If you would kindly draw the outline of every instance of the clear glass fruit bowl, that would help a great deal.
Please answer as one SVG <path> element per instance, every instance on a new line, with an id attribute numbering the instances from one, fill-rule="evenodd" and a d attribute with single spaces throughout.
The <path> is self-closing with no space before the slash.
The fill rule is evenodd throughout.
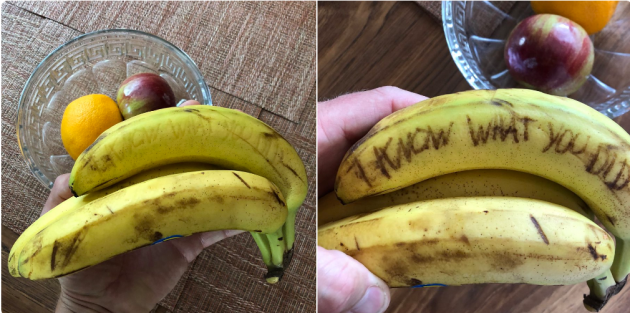
<path id="1" fill-rule="evenodd" d="M 178 103 L 187 99 L 193 99 L 205 104 L 211 104 L 210 91 L 196 65 L 188 55 L 178 48 L 165 40 L 150 34 L 134 30 L 120 29 L 111 29 L 98 31 L 82 35 L 73 39 L 54 50 L 41 62 L 31 75 L 22 92 L 18 108 L 17 131 L 18 144 L 24 159 L 35 176 L 47 187 L 51 188 L 56 177 L 61 174 L 70 172 L 74 162 L 64 148 L 60 135 L 61 120 L 66 107 L 72 101 L 87 94 L 104 94 L 116 100 L 116 93 L 121 83 L 128 77 L 137 73 L 148 72 L 158 74 L 164 78 L 172 88 Z"/>
<path id="2" fill-rule="evenodd" d="M 510 76 L 504 61 L 504 51 L 505 43 L 511 32 L 521 20 L 535 14 L 529 2 L 471 1 L 443 1 L 442 6 L 443 27 L 450 52 L 457 66 L 473 89 L 517 88 L 521 86 Z M 614 15 L 603 30 L 590 36 L 595 48 L 593 71 L 583 86 L 569 97 L 585 103 L 611 118 L 617 117 L 630 111 L 630 30 L 630 2 L 619 2 Z"/>

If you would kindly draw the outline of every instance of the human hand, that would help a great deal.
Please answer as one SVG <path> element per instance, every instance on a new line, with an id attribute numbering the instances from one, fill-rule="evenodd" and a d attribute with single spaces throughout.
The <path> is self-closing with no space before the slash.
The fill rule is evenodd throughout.
<path id="1" fill-rule="evenodd" d="M 393 112 L 426 99 L 426 97 L 394 87 L 382 87 L 375 89 L 346 95 L 318 104 L 317 135 L 318 157 L 318 196 L 322 196 L 332 191 L 337 170 L 347 150 L 357 141 L 365 135 L 374 124 Z M 320 312 L 383 312 L 389 306 L 390 294 L 387 285 L 356 260 L 339 251 L 327 250 L 318 246 L 317 255 L 318 295 L 318 307 Z"/>
<path id="2" fill-rule="evenodd" d="M 61 293 L 57 305 L 56 312 L 148 312 L 173 289 L 192 261 L 201 253 L 203 249 L 219 241 L 243 231 L 226 230 L 201 233 L 168 241 L 134 250 L 117 256 L 99 264 L 69 275 L 59 278 L 61 286 Z M 72 196 L 68 184 L 69 174 L 63 174 L 56 179 L 50 194 L 42 211 L 42 215 Z M 200 104 L 196 101 L 190 100 L 183 103 L 181 106 Z"/>

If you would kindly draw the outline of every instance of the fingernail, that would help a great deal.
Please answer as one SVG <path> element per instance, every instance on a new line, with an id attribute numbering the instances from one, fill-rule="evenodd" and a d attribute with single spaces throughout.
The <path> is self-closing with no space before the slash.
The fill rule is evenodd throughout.
<path id="1" fill-rule="evenodd" d="M 385 309 L 385 294 L 379 287 L 373 286 L 368 288 L 361 300 L 349 311 L 355 313 L 372 313 L 383 312 Z"/>

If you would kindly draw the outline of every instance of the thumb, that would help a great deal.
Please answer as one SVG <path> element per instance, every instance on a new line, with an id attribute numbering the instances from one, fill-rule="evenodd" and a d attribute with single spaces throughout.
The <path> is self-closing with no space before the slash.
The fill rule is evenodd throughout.
<path id="1" fill-rule="evenodd" d="M 389 289 L 383 281 L 374 275 L 360 263 L 354 259 L 339 251 L 333 250 L 327 250 L 321 247 L 317 247 L 318 303 L 318 311 L 335 313 L 348 311 L 356 313 L 371 313 L 384 312 L 389 305 L 390 297 Z"/>

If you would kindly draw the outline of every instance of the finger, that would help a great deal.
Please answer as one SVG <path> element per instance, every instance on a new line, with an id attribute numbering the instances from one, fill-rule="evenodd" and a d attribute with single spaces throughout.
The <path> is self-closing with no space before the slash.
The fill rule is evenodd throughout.
<path id="1" fill-rule="evenodd" d="M 383 312 L 388 307 L 390 299 L 389 289 L 385 283 L 370 272 L 364 266 L 354 259 L 339 251 L 333 250 L 327 250 L 317 246 L 318 311 L 335 313 L 340 312 L 370 313 Z"/>
<path id="2" fill-rule="evenodd" d="M 220 231 L 206 232 L 201 234 L 201 241 L 203 248 L 205 248 L 222 240 L 244 232 L 245 231 L 239 230 L 224 230 Z"/>
<path id="3" fill-rule="evenodd" d="M 186 101 L 179 106 L 182 107 L 192 105 L 200 105 L 201 103 L 195 100 L 188 100 Z"/>
<path id="4" fill-rule="evenodd" d="M 203 250 L 205 248 L 224 239 L 244 232 L 240 230 L 221 230 L 219 231 L 214 231 L 194 234 L 186 237 L 169 240 L 166 242 L 174 246 L 189 263 L 193 261 Z"/>
<path id="5" fill-rule="evenodd" d="M 373 125 L 388 115 L 398 110 L 427 99 L 426 97 L 394 87 L 387 86 L 367 91 L 349 94 L 318 104 L 317 135 L 318 157 L 318 192 L 320 196 L 332 190 L 337 169 L 347 150 L 358 140 L 366 134 Z"/>
<path id="6" fill-rule="evenodd" d="M 70 190 L 69 185 L 69 179 L 70 173 L 60 175 L 56 178 L 48 198 L 41 212 L 40 216 L 44 214 L 64 201 L 68 199 L 73 196 Z"/>

